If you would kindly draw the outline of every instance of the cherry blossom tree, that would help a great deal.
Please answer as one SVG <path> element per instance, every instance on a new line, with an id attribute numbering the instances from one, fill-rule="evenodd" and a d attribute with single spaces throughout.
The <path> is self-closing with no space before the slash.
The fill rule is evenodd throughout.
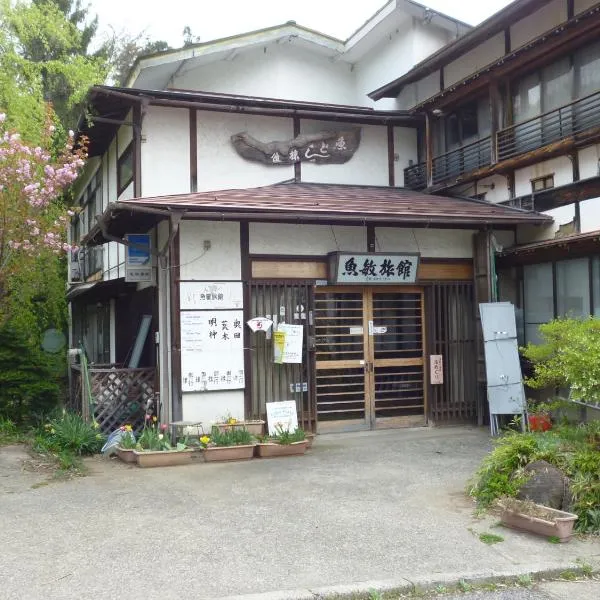
<path id="1" fill-rule="evenodd" d="M 0 325 L 6 317 L 6 301 L 10 288 L 10 278 L 18 270 L 22 270 L 29 260 L 45 254 L 62 254 L 73 249 L 66 241 L 66 233 L 69 217 L 73 212 L 68 209 L 63 199 L 64 192 L 77 177 L 86 160 L 85 141 L 75 144 L 73 131 L 69 131 L 67 145 L 52 157 L 50 150 L 53 143 L 54 127 L 49 114 L 41 145 L 34 147 L 23 142 L 18 132 L 11 131 L 5 126 L 6 114 L 0 112 Z"/>

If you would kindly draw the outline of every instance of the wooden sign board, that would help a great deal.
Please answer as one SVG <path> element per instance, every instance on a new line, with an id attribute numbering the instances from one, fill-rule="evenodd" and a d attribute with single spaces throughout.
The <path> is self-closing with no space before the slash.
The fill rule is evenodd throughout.
<path id="1" fill-rule="evenodd" d="M 419 263 L 419 254 L 403 253 L 360 253 L 334 252 L 329 254 L 329 284 L 356 284 L 361 285 L 378 284 L 390 284 L 395 285 L 412 284 L 416 282 Z"/>

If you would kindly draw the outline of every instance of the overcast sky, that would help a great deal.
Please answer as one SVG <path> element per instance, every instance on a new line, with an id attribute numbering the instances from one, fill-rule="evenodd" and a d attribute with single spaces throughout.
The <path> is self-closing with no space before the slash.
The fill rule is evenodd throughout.
<path id="1" fill-rule="evenodd" d="M 111 27 L 117 32 L 125 31 L 134 34 L 144 31 L 154 40 L 163 39 L 175 48 L 182 45 L 182 33 L 184 26 L 189 25 L 194 35 L 205 41 L 249 31 L 294 20 L 299 24 L 339 38 L 345 39 L 380 8 L 386 4 L 385 0 L 91 0 L 91 11 L 99 14 L 101 31 L 109 31 Z M 477 24 L 511 2 L 507 0 L 425 0 L 422 4 L 471 24 Z"/>

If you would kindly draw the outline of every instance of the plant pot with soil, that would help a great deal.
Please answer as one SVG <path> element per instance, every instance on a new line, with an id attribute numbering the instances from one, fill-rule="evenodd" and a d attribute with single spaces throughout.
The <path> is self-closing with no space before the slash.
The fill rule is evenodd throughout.
<path id="1" fill-rule="evenodd" d="M 144 428 L 138 439 L 133 452 L 138 466 L 143 468 L 165 466 L 172 466 L 186 464 L 190 464 L 195 449 L 187 447 L 185 443 L 177 443 L 175 447 L 170 444 L 167 433 L 167 424 L 158 425 L 156 417 L 147 416 Z"/>
<path id="2" fill-rule="evenodd" d="M 501 522 L 508 527 L 521 531 L 528 532 L 547 537 L 557 538 L 560 543 L 567 542 L 571 539 L 574 525 L 578 517 L 572 513 L 551 508 L 525 500 L 520 500 L 513 498 L 505 498 L 498 502 L 501 512 Z"/>
<path id="3" fill-rule="evenodd" d="M 225 417 L 222 421 L 214 424 L 214 427 L 218 428 L 220 432 L 224 432 L 230 429 L 244 429 L 253 436 L 261 436 L 264 432 L 265 421 L 257 419 L 255 420 L 241 420 L 231 417 Z"/>
<path id="4" fill-rule="evenodd" d="M 213 426 L 211 436 L 202 436 L 200 439 L 203 449 L 204 458 L 206 462 L 245 460 L 251 459 L 254 455 L 255 439 L 246 429 L 237 427 L 227 427 L 223 431 L 217 426 Z"/>
<path id="5" fill-rule="evenodd" d="M 278 426 L 275 435 L 264 437 L 257 446 L 258 456 L 262 458 L 297 455 L 303 455 L 306 451 L 308 444 L 305 432 L 301 429 L 296 429 L 293 433 Z"/>

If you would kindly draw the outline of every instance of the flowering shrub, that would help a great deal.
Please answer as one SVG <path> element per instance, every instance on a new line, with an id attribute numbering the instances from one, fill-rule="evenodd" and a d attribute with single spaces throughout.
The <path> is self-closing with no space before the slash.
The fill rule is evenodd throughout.
<path id="1" fill-rule="evenodd" d="M 86 157 L 85 143 L 74 149 L 74 135 L 71 130 L 66 145 L 54 160 L 50 154 L 54 127 L 49 119 L 46 126 L 42 146 L 32 147 L 24 143 L 17 132 L 10 132 L 5 127 L 6 115 L 0 112 L 0 215 L 3 225 L 0 229 L 0 316 L 2 316 L 2 304 L 7 291 L 7 282 L 18 267 L 22 268 L 24 258 L 38 256 L 47 250 L 59 255 L 72 249 L 66 241 L 66 230 L 69 214 L 74 214 L 60 205 L 58 201 L 77 177 Z"/>
<path id="2" fill-rule="evenodd" d="M 172 448 L 166 432 L 167 428 L 166 424 L 158 425 L 156 416 L 146 415 L 146 419 L 144 428 L 138 439 L 136 447 L 139 450 L 160 451 L 171 450 Z"/>

